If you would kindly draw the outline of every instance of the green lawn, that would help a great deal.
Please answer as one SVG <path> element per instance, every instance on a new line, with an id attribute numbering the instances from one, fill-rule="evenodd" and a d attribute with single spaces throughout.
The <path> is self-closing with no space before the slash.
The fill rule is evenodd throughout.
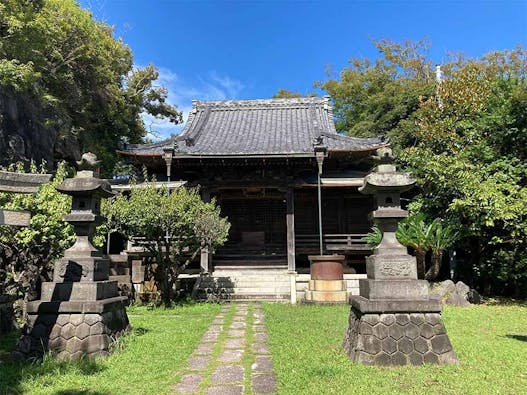
<path id="1" fill-rule="evenodd" d="M 434 366 L 391 368 L 366 367 L 350 362 L 341 350 L 348 314 L 348 306 L 294 306 L 279 304 L 264 304 L 273 360 L 278 379 L 280 394 L 464 394 L 527 394 L 527 307 L 518 305 L 477 306 L 466 308 L 447 308 L 444 313 L 445 323 L 460 362 L 454 366 Z M 45 362 L 26 365 L 9 362 L 8 354 L 15 342 L 14 336 L 0 339 L 0 394 L 53 394 L 58 395 L 81 394 L 162 394 L 171 392 L 171 386 L 179 381 L 187 359 L 219 309 L 219 305 L 205 304 L 150 311 L 144 308 L 133 308 L 128 310 L 134 330 L 117 352 L 106 360 L 60 363 L 46 357 Z M 243 364 L 248 368 L 252 362 L 249 354 Z"/>
<path id="2" fill-rule="evenodd" d="M 8 350 L 12 350 L 15 340 L 13 336 L 0 340 L 0 394 L 53 394 L 57 395 L 82 394 L 88 395 L 103 394 L 158 394 L 171 392 L 169 388 L 179 381 L 187 359 L 221 307 L 213 304 L 203 304 L 150 311 L 144 308 L 134 308 L 128 309 L 129 318 L 134 329 L 131 335 L 124 341 L 120 350 L 106 360 L 84 361 L 73 363 L 59 363 L 47 357 L 43 363 L 28 364 L 15 364 L 9 361 Z"/>
<path id="3" fill-rule="evenodd" d="M 362 366 L 351 362 L 342 351 L 341 347 L 347 325 L 349 306 L 296 306 L 273 304 L 265 304 L 265 310 L 273 361 L 278 378 L 280 394 L 452 394 L 527 394 L 527 305 L 476 306 L 464 308 L 446 307 L 443 316 L 446 327 L 459 361 L 455 366 L 392 367 L 386 368 Z"/>

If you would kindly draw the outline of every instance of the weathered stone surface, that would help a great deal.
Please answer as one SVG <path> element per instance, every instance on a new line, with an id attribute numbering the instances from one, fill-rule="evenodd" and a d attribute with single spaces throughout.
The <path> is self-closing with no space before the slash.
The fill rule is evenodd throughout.
<path id="1" fill-rule="evenodd" d="M 394 353 L 397 349 L 397 341 L 394 339 L 390 337 L 388 337 L 382 341 L 382 349 L 384 353 L 390 354 Z"/>
<path id="2" fill-rule="evenodd" d="M 224 347 L 227 349 L 240 349 L 244 347 L 245 345 L 245 339 L 243 338 L 233 338 L 231 339 L 227 339 Z"/>
<path id="3" fill-rule="evenodd" d="M 254 325 L 253 327 L 253 331 L 256 332 L 264 332 L 265 330 L 265 326 L 263 325 Z"/>
<path id="4" fill-rule="evenodd" d="M 374 336 L 380 339 L 384 339 L 385 338 L 389 335 L 389 331 L 388 326 L 382 323 L 379 323 L 373 327 L 372 332 Z"/>
<path id="5" fill-rule="evenodd" d="M 194 356 L 188 359 L 188 366 L 190 370 L 205 370 L 210 362 L 211 358 L 210 356 Z"/>
<path id="6" fill-rule="evenodd" d="M 244 386 L 242 385 L 226 385 L 222 386 L 213 386 L 209 387 L 205 390 L 205 394 L 208 395 L 243 395 L 244 393 Z"/>
<path id="7" fill-rule="evenodd" d="M 211 355 L 215 345 L 214 343 L 209 342 L 207 343 L 200 343 L 197 347 L 194 352 L 195 355 Z"/>
<path id="8" fill-rule="evenodd" d="M 194 394 L 198 392 L 200 384 L 203 378 L 203 374 L 199 373 L 188 373 L 190 374 L 185 374 L 182 378 L 180 383 L 174 389 L 177 394 Z"/>
<path id="9" fill-rule="evenodd" d="M 241 382 L 244 380 L 244 370 L 241 366 L 235 365 L 226 365 L 224 366 L 220 366 L 213 372 L 211 380 L 213 384 L 227 384 Z"/>
<path id="10" fill-rule="evenodd" d="M 218 361 L 224 363 L 236 363 L 241 361 L 244 351 L 242 350 L 232 350 L 228 349 L 223 351 L 218 358 Z"/>
<path id="11" fill-rule="evenodd" d="M 244 337 L 246 333 L 245 330 L 242 330 L 232 329 L 228 331 L 227 336 L 233 338 L 235 338 Z"/>
<path id="12" fill-rule="evenodd" d="M 244 322 L 233 322 L 230 326 L 229 328 L 232 329 L 245 329 L 246 327 L 246 323 Z"/>
<path id="13" fill-rule="evenodd" d="M 276 392 L 276 376 L 272 373 L 265 373 L 263 374 L 253 374 L 251 377 L 251 386 L 254 393 L 259 394 L 268 394 Z"/>
<path id="14" fill-rule="evenodd" d="M 353 360 L 364 364 L 389 365 L 404 365 L 408 364 L 417 365 L 425 363 L 454 363 L 456 358 L 446 334 L 438 333 L 441 329 L 436 329 L 436 325 L 444 329 L 442 322 L 432 325 L 428 322 L 436 322 L 441 319 L 439 314 L 426 315 L 417 313 L 413 315 L 398 313 L 391 314 L 392 318 L 388 318 L 388 314 L 379 315 L 378 322 L 372 329 L 372 334 L 363 335 L 360 329 L 372 322 L 371 315 L 362 315 L 353 308 L 350 313 L 349 324 L 344 343 L 344 348 L 349 357 Z M 368 322 L 364 322 L 363 318 L 369 316 Z M 391 325 L 386 325 L 381 322 L 391 322 Z"/>
<path id="15" fill-rule="evenodd" d="M 398 341 L 398 351 L 400 351 L 404 353 L 405 354 L 409 354 L 413 351 L 414 347 L 413 348 L 413 343 L 409 338 L 405 337 L 404 337 Z"/>
<path id="16" fill-rule="evenodd" d="M 253 352 L 256 354 L 268 354 L 270 353 L 268 347 L 266 343 L 254 343 L 252 347 Z"/>
<path id="17" fill-rule="evenodd" d="M 258 342 L 266 342 L 268 340 L 268 336 L 267 333 L 262 332 L 260 333 L 256 333 L 254 336 L 255 341 Z"/>
<path id="18" fill-rule="evenodd" d="M 273 370 L 273 366 L 271 358 L 268 356 L 256 356 L 255 359 L 255 363 L 253 363 L 251 367 L 253 372 L 269 372 Z"/>

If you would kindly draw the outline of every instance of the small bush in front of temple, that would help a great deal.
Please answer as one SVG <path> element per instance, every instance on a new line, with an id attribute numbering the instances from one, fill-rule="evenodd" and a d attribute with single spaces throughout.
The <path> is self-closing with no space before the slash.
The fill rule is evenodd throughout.
<path id="1" fill-rule="evenodd" d="M 155 183 L 149 183 L 146 188 L 132 188 L 131 193 L 127 196 L 121 194 L 103 203 L 103 212 L 108 220 L 108 228 L 120 232 L 129 238 L 140 237 L 145 239 L 144 247 L 151 255 L 150 266 L 163 305 L 170 305 L 176 296 L 175 284 L 178 276 L 197 256 L 203 247 L 211 251 L 226 241 L 230 225 L 226 219 L 220 216 L 220 209 L 214 201 L 207 203 L 202 201 L 198 190 L 181 188 L 171 191 L 164 188 L 156 188 Z"/>

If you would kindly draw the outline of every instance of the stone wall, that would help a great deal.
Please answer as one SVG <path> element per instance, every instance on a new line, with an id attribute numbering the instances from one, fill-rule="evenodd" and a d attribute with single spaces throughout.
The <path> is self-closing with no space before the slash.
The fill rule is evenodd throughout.
<path id="1" fill-rule="evenodd" d="M 456 363 L 456 357 L 441 319 L 441 313 L 404 313 L 362 314 L 352 306 L 349 321 L 349 325 L 344 344 L 344 349 L 352 360 L 369 365 L 420 365 L 424 363 Z"/>

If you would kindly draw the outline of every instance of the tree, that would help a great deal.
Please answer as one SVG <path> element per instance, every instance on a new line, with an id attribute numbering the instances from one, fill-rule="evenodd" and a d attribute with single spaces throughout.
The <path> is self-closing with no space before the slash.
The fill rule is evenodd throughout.
<path id="1" fill-rule="evenodd" d="M 342 70 L 336 79 L 331 73 L 328 80 L 315 82 L 315 86 L 327 91 L 333 102 L 337 130 L 352 136 L 363 137 L 387 136 L 391 138 L 394 151 L 401 145 L 405 146 L 414 144 L 415 125 L 414 114 L 419 108 L 422 101 L 434 93 L 434 75 L 431 62 L 426 58 L 430 43 L 423 41 L 415 43 L 410 41 L 400 44 L 385 39 L 374 42 L 381 55 L 375 62 L 368 59 L 354 58 L 349 60 L 350 65 Z"/>
<path id="2" fill-rule="evenodd" d="M 141 117 L 142 112 L 165 118 L 174 123 L 181 123 L 181 113 L 173 106 L 167 103 L 167 89 L 154 85 L 159 73 L 153 65 L 134 70 L 131 50 L 120 40 L 113 37 L 111 26 L 95 21 L 89 12 L 80 8 L 77 2 L 70 0 L 38 0 L 32 1 L 4 0 L 0 5 L 0 98 L 15 98 L 14 102 L 20 107 L 18 113 L 30 120 L 31 124 L 54 142 L 56 156 L 72 161 L 81 152 L 92 151 L 103 161 L 103 173 L 110 174 L 116 159 L 116 151 L 123 142 L 140 143 L 146 133 Z M 8 131 L 10 123 L 18 121 L 9 118 L 9 112 L 0 105 L 0 111 L 4 112 L 4 129 Z M 27 133 L 37 133 L 30 128 Z M 33 146 L 26 141 L 27 148 Z"/>
<path id="3" fill-rule="evenodd" d="M 107 201 L 103 206 L 103 213 L 108 219 L 108 228 L 116 230 L 130 238 L 135 237 L 143 237 L 148 241 L 145 245 L 146 250 L 152 255 L 154 276 L 159 289 L 162 302 L 166 305 L 172 304 L 174 294 L 174 286 L 181 271 L 195 258 L 202 248 L 206 248 L 212 251 L 226 241 L 230 225 L 225 218 L 220 217 L 220 209 L 214 201 L 206 203 L 201 200 L 197 189 L 190 189 L 180 188 L 174 191 L 169 191 L 165 189 L 156 189 L 155 183 L 151 183 L 145 188 L 132 188 L 130 195 L 126 196 L 121 194 Z"/>
<path id="4" fill-rule="evenodd" d="M 461 56 L 450 56 L 442 66 L 443 82 L 435 83 L 433 65 L 426 55 L 426 45 L 407 42 L 401 45 L 385 40 L 376 43 L 382 57 L 374 62 L 358 59 L 351 59 L 351 66 L 342 70 L 339 80 L 334 78 L 318 84 L 330 94 L 334 103 L 338 130 L 359 136 L 386 135 L 390 138 L 400 166 L 413 174 L 420 189 L 409 207 L 412 213 L 422 213 L 428 218 L 440 218 L 443 225 L 451 228 L 458 237 L 456 244 L 458 262 L 455 275 L 486 293 L 496 293 L 521 296 L 526 294 L 527 284 L 527 104 L 527 51 L 520 47 L 513 50 L 494 52 L 477 59 L 467 59 Z"/>
<path id="5" fill-rule="evenodd" d="M 29 227 L 15 228 L 8 226 L 0 226 L 0 293 L 6 293 L 11 295 L 16 299 L 24 299 L 25 302 L 38 298 L 38 289 L 40 281 L 51 281 L 52 266 L 55 260 L 61 256 L 64 250 L 73 244 L 75 237 L 72 227 L 63 221 L 62 217 L 70 211 L 71 203 L 71 197 L 60 193 L 55 188 L 67 177 L 67 169 L 63 162 L 58 167 L 53 179 L 48 183 L 42 186 L 37 193 L 28 195 L 8 193 L 0 193 L 0 207 L 15 210 L 29 210 L 32 215 Z M 22 171 L 24 166 L 13 166 L 8 170 Z M 32 165 L 32 172 L 41 171 Z"/>
<path id="6" fill-rule="evenodd" d="M 281 88 L 271 97 L 276 99 L 281 98 L 299 98 L 311 96 L 315 96 L 314 94 L 306 95 L 302 94 L 298 92 L 291 91 L 286 89 Z"/>

